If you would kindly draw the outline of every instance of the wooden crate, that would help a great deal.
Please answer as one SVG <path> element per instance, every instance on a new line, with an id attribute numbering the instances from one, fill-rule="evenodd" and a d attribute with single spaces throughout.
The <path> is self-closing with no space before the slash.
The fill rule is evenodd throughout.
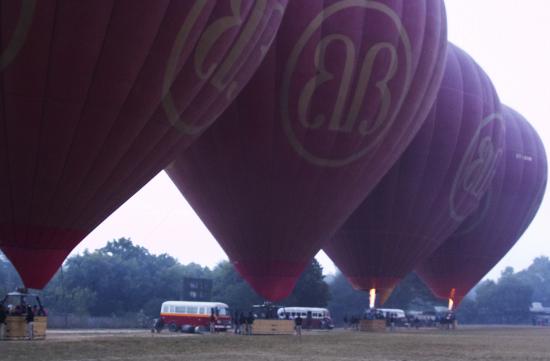
<path id="1" fill-rule="evenodd" d="M 6 318 L 5 337 L 6 340 L 20 340 L 27 339 L 27 323 L 24 316 L 9 316 Z M 47 321 L 47 317 L 34 317 L 34 339 L 43 339 L 46 337 Z"/>
<path id="2" fill-rule="evenodd" d="M 290 320 L 278 320 L 260 319 L 256 319 L 253 324 L 252 333 L 260 335 L 292 335 L 294 332 L 294 321 Z"/>
<path id="3" fill-rule="evenodd" d="M 366 332 L 385 332 L 386 330 L 386 321 L 384 320 L 360 320 L 359 327 L 359 331 Z"/>

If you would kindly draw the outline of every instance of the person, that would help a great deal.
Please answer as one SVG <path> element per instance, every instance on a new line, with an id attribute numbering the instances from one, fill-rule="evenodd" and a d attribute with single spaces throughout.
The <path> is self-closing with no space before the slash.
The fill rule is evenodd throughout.
<path id="1" fill-rule="evenodd" d="M 450 317 L 449 321 L 451 329 L 454 330 L 456 329 L 457 322 L 456 320 L 456 316 L 454 312 L 450 312 Z"/>
<path id="2" fill-rule="evenodd" d="M 306 323 L 305 328 L 309 330 L 310 328 L 311 330 L 312 320 L 312 312 L 310 311 L 308 311 L 306 317 Z"/>
<path id="3" fill-rule="evenodd" d="M 31 340 L 34 338 L 34 314 L 32 309 L 30 305 L 28 305 L 27 308 L 26 312 L 25 319 L 27 323 L 27 329 L 28 339 Z"/>
<path id="4" fill-rule="evenodd" d="M 344 328 L 347 329 L 348 327 L 348 318 L 347 314 L 345 314 L 343 320 L 344 324 Z"/>
<path id="5" fill-rule="evenodd" d="M 246 324 L 246 317 L 244 316 L 244 312 L 241 311 L 240 315 L 239 313 L 239 325 L 240 323 L 239 331 L 239 335 L 245 335 L 247 330 L 246 328 L 248 327 Z"/>
<path id="6" fill-rule="evenodd" d="M 43 317 L 47 317 L 47 313 L 45 309 L 44 309 L 42 305 L 40 305 L 38 310 L 38 314 L 36 315 Z"/>
<path id="7" fill-rule="evenodd" d="M 299 312 L 297 316 L 294 320 L 295 322 L 295 335 L 301 337 L 302 326 L 303 320 Z"/>
<path id="8" fill-rule="evenodd" d="M 215 333 L 216 316 L 214 312 L 214 311 L 213 307 L 211 310 L 210 323 L 210 333 Z"/>
<path id="9" fill-rule="evenodd" d="M 360 324 L 361 318 L 359 314 L 357 315 L 355 315 L 355 326 L 354 326 L 356 331 L 359 331 L 360 329 Z"/>
<path id="10" fill-rule="evenodd" d="M 25 309 L 24 309 L 22 304 L 17 304 L 14 309 L 12 314 L 16 316 L 21 316 L 25 313 Z"/>
<path id="11" fill-rule="evenodd" d="M 248 311 L 248 316 L 246 319 L 246 323 L 247 327 L 246 334 L 250 336 L 251 334 L 252 336 L 252 326 L 254 323 L 254 313 L 253 315 L 251 310 L 249 313 Z"/>
<path id="12" fill-rule="evenodd" d="M 153 327 L 151 330 L 152 333 L 160 333 L 164 327 L 164 320 L 159 315 L 159 318 L 155 318 L 153 323 Z"/>
<path id="13" fill-rule="evenodd" d="M 3 340 L 5 337 L 6 322 L 7 316 L 7 311 L 1 303 L 0 305 L 0 340 Z"/>
<path id="14" fill-rule="evenodd" d="M 247 318 L 248 331 L 247 333 L 248 335 L 252 335 L 252 329 L 254 320 L 254 316 L 252 312 L 250 311 Z"/>
<path id="15" fill-rule="evenodd" d="M 390 316 L 390 330 L 393 331 L 395 330 L 396 322 L 396 315 L 395 313 L 391 313 Z"/>
<path id="16" fill-rule="evenodd" d="M 241 332 L 241 325 L 239 313 L 238 311 L 235 311 L 234 316 L 234 323 L 235 327 L 234 332 L 236 334 L 240 334 Z"/>

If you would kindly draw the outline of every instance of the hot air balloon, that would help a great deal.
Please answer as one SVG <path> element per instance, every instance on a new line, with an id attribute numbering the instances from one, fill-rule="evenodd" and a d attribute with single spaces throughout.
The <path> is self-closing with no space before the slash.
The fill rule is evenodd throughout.
<path id="1" fill-rule="evenodd" d="M 184 148 L 212 123 L 243 87 L 263 58 L 278 28 L 287 0 L 175 1 L 114 0 L 57 2 L 53 1 L 20 0 L 2 2 L 0 6 L 1 27 L 0 66 L 1 82 L 0 173 L 0 247 L 17 269 L 27 287 L 42 288 L 72 249 L 105 218 L 169 163 L 176 152 Z"/>
<path id="2" fill-rule="evenodd" d="M 477 211 L 470 216 L 431 256 L 416 268 L 417 273 L 438 297 L 449 298 L 449 308 L 457 307 L 465 296 L 482 278 L 515 244 L 532 221 L 542 201 L 547 181 L 547 161 L 543 145 L 535 130 L 521 115 L 509 108 L 502 107 L 507 129 L 504 155 L 490 188 Z"/>
<path id="3" fill-rule="evenodd" d="M 446 23 L 442 1 L 333 1 L 290 2 L 276 40 L 259 70 L 234 103 L 198 141 L 166 169 L 169 175 L 226 252 L 238 271 L 261 296 L 272 301 L 284 298 L 291 292 L 300 274 L 326 240 L 344 221 L 401 153 L 420 127 L 435 98 L 442 74 L 446 47 Z"/>
<path id="4" fill-rule="evenodd" d="M 356 289 L 376 292 L 380 304 L 386 300 L 397 283 L 442 243 L 478 205 L 492 178 L 502 152 L 505 131 L 499 99 L 490 80 L 478 65 L 464 51 L 449 43 L 444 78 L 435 103 L 423 126 L 411 144 L 392 168 L 323 249 Z M 371 297 L 371 308 L 375 298 Z"/>

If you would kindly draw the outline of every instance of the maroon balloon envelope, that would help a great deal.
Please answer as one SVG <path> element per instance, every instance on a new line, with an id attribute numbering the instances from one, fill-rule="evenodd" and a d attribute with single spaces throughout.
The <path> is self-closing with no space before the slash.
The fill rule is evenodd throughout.
<path id="1" fill-rule="evenodd" d="M 259 294 L 270 300 L 282 299 L 291 292 L 300 274 L 325 241 L 344 221 L 398 157 L 420 127 L 434 100 L 442 76 L 446 46 L 446 26 L 443 2 L 418 0 L 394 1 L 324 1 L 290 2 L 276 40 L 259 70 L 235 102 L 197 142 L 166 170 L 170 176 L 227 253 L 239 272 Z"/>
<path id="2" fill-rule="evenodd" d="M 500 114 L 501 108 L 498 97 L 488 77 L 468 55 L 453 45 L 449 43 L 445 72 L 436 102 L 421 129 L 411 144 L 394 166 L 324 248 L 325 251 L 356 289 L 365 290 L 376 289 L 380 303 L 384 302 L 400 279 L 413 270 L 417 263 L 429 256 L 459 225 L 474 210 L 488 187 L 500 158 L 504 141 L 505 128 Z"/>
<path id="3" fill-rule="evenodd" d="M 512 247 L 527 228 L 534 217 L 542 201 L 547 182 L 547 161 L 543 145 L 537 133 L 523 117 L 511 109 L 503 106 L 503 113 L 506 123 L 506 141 L 503 158 L 489 190 L 477 211 L 470 216 L 451 237 L 446 240 L 431 256 L 416 268 L 417 273 L 437 296 L 443 298 L 452 298 L 455 306 L 459 305 L 463 298 L 482 278 Z"/>
<path id="4" fill-rule="evenodd" d="M 1 91 L 0 162 L 0 247 L 14 264 L 28 287 L 42 288 L 56 271 L 69 252 L 94 228 L 172 160 L 175 153 L 190 144 L 228 105 L 256 70 L 271 43 L 280 24 L 287 0 L 176 1 L 160 0 L 37 1 L 36 0 L 1 1 L 0 72 Z"/>

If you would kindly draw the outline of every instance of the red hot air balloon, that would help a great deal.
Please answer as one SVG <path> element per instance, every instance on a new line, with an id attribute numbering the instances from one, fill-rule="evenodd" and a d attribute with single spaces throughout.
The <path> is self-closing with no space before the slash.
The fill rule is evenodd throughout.
<path id="1" fill-rule="evenodd" d="M 463 298 L 502 257 L 506 254 L 522 235 L 534 217 L 542 201 L 547 181 L 547 161 L 543 145 L 537 133 L 523 117 L 511 109 L 504 106 L 503 112 L 507 129 L 504 156 L 489 190 L 478 210 L 474 213 L 426 260 L 419 265 L 416 270 L 418 274 L 438 297 L 450 299 L 450 305 L 458 306 Z"/>
<path id="2" fill-rule="evenodd" d="M 267 51 L 282 19 L 287 0 L 175 1 L 120 0 L 76 1 L 2 1 L 0 8 L 1 26 L 0 65 L 1 99 L 0 154 L 0 247 L 14 264 L 28 287 L 43 288 L 71 250 L 106 217 L 170 162 L 174 154 L 188 145 L 224 110 L 252 75 Z"/>
<path id="3" fill-rule="evenodd" d="M 169 175 L 219 242 L 242 276 L 266 299 L 279 300 L 291 292 L 300 274 L 328 237 L 338 228 L 402 152 L 421 125 L 435 98 L 442 74 L 446 47 L 446 24 L 442 1 L 322 1 L 290 2 L 276 40 L 261 67 L 236 101 L 202 137 L 167 169 Z"/>
<path id="4" fill-rule="evenodd" d="M 356 289 L 378 291 L 380 304 L 384 302 L 400 279 L 413 270 L 417 263 L 430 255 L 458 226 L 475 209 L 488 186 L 500 157 L 504 140 L 505 129 L 500 112 L 501 107 L 496 93 L 488 77 L 468 55 L 454 45 L 449 44 L 443 81 L 436 101 L 422 128 L 399 160 L 324 248 L 326 252 Z"/>

